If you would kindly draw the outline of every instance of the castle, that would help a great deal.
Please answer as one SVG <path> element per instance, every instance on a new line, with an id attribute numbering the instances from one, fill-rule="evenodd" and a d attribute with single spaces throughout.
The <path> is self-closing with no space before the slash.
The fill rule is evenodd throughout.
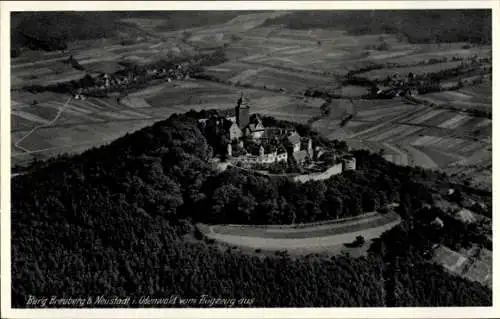
<path id="1" fill-rule="evenodd" d="M 221 137 L 225 136 L 227 143 L 223 155 L 229 163 L 246 168 L 252 168 L 281 163 L 287 164 L 293 158 L 296 164 L 303 166 L 319 160 L 324 154 L 332 152 L 320 146 L 313 147 L 313 139 L 301 137 L 295 129 L 287 129 L 275 127 L 266 127 L 258 114 L 251 114 L 251 107 L 248 99 L 241 94 L 234 109 L 234 114 L 224 116 L 218 115 L 198 120 L 200 128 L 205 135 Z M 343 162 L 347 169 L 355 169 L 355 162 L 351 159 Z"/>

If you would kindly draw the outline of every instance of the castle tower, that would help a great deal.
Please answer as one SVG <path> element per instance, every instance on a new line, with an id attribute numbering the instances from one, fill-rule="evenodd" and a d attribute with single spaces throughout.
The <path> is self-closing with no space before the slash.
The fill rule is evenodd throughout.
<path id="1" fill-rule="evenodd" d="M 243 93 L 242 92 L 240 98 L 239 98 L 235 109 L 236 121 L 236 122 L 239 127 L 239 128 L 243 130 L 249 123 L 250 111 L 250 107 L 248 103 L 248 101 L 243 95 Z"/>
<path id="2" fill-rule="evenodd" d="M 356 170 L 356 159 L 353 157 L 346 157 L 348 158 L 344 158 L 343 163 L 343 169 L 346 170 Z"/>
<path id="3" fill-rule="evenodd" d="M 308 140 L 307 150 L 310 157 L 313 158 L 313 153 L 314 155 L 313 151 L 312 140 L 310 137 Z"/>

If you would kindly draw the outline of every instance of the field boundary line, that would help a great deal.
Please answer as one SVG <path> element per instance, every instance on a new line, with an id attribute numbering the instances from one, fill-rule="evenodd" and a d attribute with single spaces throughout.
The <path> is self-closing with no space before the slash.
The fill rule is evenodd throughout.
<path id="1" fill-rule="evenodd" d="M 19 144 L 30 136 L 39 129 L 41 128 L 50 126 L 56 122 L 62 114 L 64 110 L 69 104 L 72 99 L 72 97 L 68 97 L 70 98 L 59 108 L 58 112 L 54 118 L 54 119 L 49 122 L 40 125 L 35 127 L 24 136 L 14 143 L 14 146 L 28 153 L 32 152 L 31 151 L 19 145 Z"/>

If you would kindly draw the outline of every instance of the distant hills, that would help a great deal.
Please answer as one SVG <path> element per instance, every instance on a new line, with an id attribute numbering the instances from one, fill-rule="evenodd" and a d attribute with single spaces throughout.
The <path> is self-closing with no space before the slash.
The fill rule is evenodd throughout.
<path id="1" fill-rule="evenodd" d="M 388 33 L 404 35 L 410 43 L 469 42 L 481 44 L 491 44 L 492 38 L 492 21 L 491 10 L 480 9 L 464 10 L 373 10 L 335 11 L 299 11 L 268 20 L 265 25 L 283 25 L 288 28 L 295 29 L 324 28 L 345 30 L 353 34 L 369 34 Z"/>
<path id="2" fill-rule="evenodd" d="M 116 36 L 120 33 L 138 33 L 142 32 L 134 25 L 120 20 L 133 18 L 148 19 L 157 19 L 164 20 L 164 23 L 159 25 L 157 29 L 162 32 L 213 24 L 224 23 L 242 13 L 238 11 L 210 11 L 206 12 L 196 11 L 131 11 L 129 12 L 23 12 L 13 13 L 11 17 L 11 34 L 12 48 L 14 55 L 19 54 L 21 48 L 28 48 L 49 51 L 65 49 L 68 42 L 79 40 L 89 40 Z"/>
<path id="3" fill-rule="evenodd" d="M 139 34 L 144 31 L 135 25 L 121 20 L 133 18 L 148 19 L 160 19 L 165 21 L 154 28 L 157 32 L 163 32 L 223 23 L 241 14 L 255 13 L 251 11 L 134 11 L 126 12 L 117 11 L 113 12 L 23 12 L 11 13 L 11 40 L 12 56 L 19 56 L 22 48 L 50 51 L 66 49 L 67 43 L 72 41 L 104 38 L 127 34 Z M 459 42 L 463 41 L 484 44 L 491 44 L 491 10 L 400 10 L 396 11 L 376 10 L 362 10 L 358 11 L 298 11 L 267 20 L 266 25 L 281 24 L 293 29 L 322 28 L 338 28 L 354 34 L 395 33 L 406 37 L 409 42 L 416 43 L 443 42 Z"/>

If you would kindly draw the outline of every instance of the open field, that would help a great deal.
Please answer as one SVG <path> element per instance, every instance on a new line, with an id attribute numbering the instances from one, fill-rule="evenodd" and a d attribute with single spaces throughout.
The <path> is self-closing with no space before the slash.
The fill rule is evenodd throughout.
<path id="1" fill-rule="evenodd" d="M 356 36 L 350 35 L 340 30 L 322 30 L 318 29 L 302 30 L 291 30 L 274 26 L 267 26 L 247 31 L 239 41 L 230 44 L 227 49 L 228 54 L 232 60 L 240 60 L 275 67 L 282 67 L 302 71 L 324 73 L 332 73 L 338 75 L 343 75 L 350 71 L 375 63 L 391 63 L 408 66 L 395 72 L 406 72 L 407 67 L 415 66 L 415 73 L 419 73 L 424 66 L 423 72 L 434 71 L 451 67 L 457 63 L 440 63 L 427 66 L 417 65 L 432 59 L 468 58 L 475 55 L 479 57 L 491 57 L 491 46 L 487 46 L 464 49 L 465 43 L 450 43 L 435 45 L 419 45 L 405 43 L 393 35 L 384 34 Z M 390 49 L 386 51 L 367 49 L 368 46 L 379 45 L 382 41 L 389 44 Z"/>
<path id="2" fill-rule="evenodd" d="M 69 44 L 67 52 L 24 52 L 21 57 L 12 59 L 12 76 L 17 79 L 16 85 L 21 86 L 26 79 L 18 72 L 22 69 L 27 72 L 50 66 L 66 59 L 72 54 L 81 64 L 92 72 L 102 72 L 116 69 L 116 63 L 124 61 L 133 61 L 145 63 L 174 56 L 190 56 L 203 47 L 224 47 L 229 61 L 242 61 L 277 67 L 283 67 L 322 74 L 330 72 L 340 75 L 368 64 L 389 62 L 411 65 L 434 58 L 449 58 L 456 57 L 467 58 L 474 55 L 481 57 L 491 56 L 491 46 L 464 47 L 467 43 L 425 44 L 410 44 L 392 34 L 352 35 L 343 30 L 323 29 L 291 30 L 278 25 L 274 26 L 262 26 L 266 19 L 281 16 L 287 12 L 264 12 L 243 14 L 235 17 L 227 16 L 216 17 L 219 24 L 202 26 L 178 30 L 170 30 L 161 26 L 166 22 L 160 18 L 124 18 L 122 22 L 128 25 L 126 38 L 131 39 L 126 43 L 117 37 L 108 37 L 97 40 L 81 40 Z M 389 45 L 389 50 L 380 51 L 369 48 L 383 42 Z M 423 68 L 439 69 L 448 65 L 441 63 Z"/>
<path id="3" fill-rule="evenodd" d="M 354 241 L 357 236 L 362 236 L 366 239 L 370 239 L 378 237 L 383 232 L 399 224 L 400 220 L 399 216 L 393 212 L 386 215 L 371 214 L 352 220 L 348 220 L 332 221 L 331 223 L 311 226 L 305 225 L 299 228 L 283 227 L 270 227 L 235 225 L 198 225 L 198 229 L 207 237 L 231 245 L 241 246 L 254 249 L 273 250 L 305 250 L 314 251 L 331 246 L 336 246 Z"/>
<path id="4" fill-rule="evenodd" d="M 298 73 L 284 70 L 270 66 L 259 66 L 242 62 L 231 61 L 212 67 L 207 68 L 205 73 L 223 81 L 227 81 L 234 84 L 255 86 L 256 87 L 264 87 L 275 90 L 282 89 L 294 93 L 303 93 L 307 87 L 330 87 L 338 85 L 337 81 L 331 77 L 306 73 Z M 303 85 L 307 82 L 307 86 Z"/>
<path id="5" fill-rule="evenodd" d="M 460 160 L 449 165 L 446 169 L 448 173 L 468 178 L 470 180 L 471 186 L 492 191 L 492 160 L 491 145 L 490 148 L 482 149 L 471 156 Z"/>
<path id="6" fill-rule="evenodd" d="M 445 58 L 449 60 L 455 57 L 468 58 L 475 56 L 484 57 L 491 57 L 491 46 L 486 46 L 482 47 L 465 49 L 463 48 L 453 48 L 452 46 L 445 44 L 441 44 L 441 46 L 430 47 L 420 46 L 413 54 L 405 55 L 398 57 L 392 57 L 388 59 L 381 59 L 380 62 L 385 62 L 385 61 L 402 65 L 409 65 L 424 61 L 428 61 L 432 59 L 441 59 Z"/>
<path id="7" fill-rule="evenodd" d="M 444 246 L 439 246 L 434 252 L 433 261 L 443 266 L 447 270 L 455 274 L 466 278 L 472 281 L 476 281 L 481 283 L 484 285 L 491 287 L 492 283 L 492 252 L 485 249 L 481 249 L 478 259 L 472 257 L 474 248 L 468 251 L 456 252 Z"/>
<path id="8" fill-rule="evenodd" d="M 454 171 L 460 171 L 460 167 L 474 164 L 463 161 L 468 158 L 475 156 L 478 152 L 483 151 L 491 145 L 491 120 L 472 116 L 455 111 L 433 108 L 428 106 L 407 104 L 401 100 L 354 100 L 355 116 L 344 127 L 340 127 L 341 115 L 353 111 L 346 108 L 338 108 L 338 102 L 333 108 L 330 117 L 321 119 L 313 123 L 313 128 L 328 137 L 334 139 L 345 139 L 352 149 L 368 149 L 374 152 L 383 152 L 385 158 L 398 164 L 405 165 L 415 165 L 430 168 L 441 168 L 450 172 Z M 491 171 L 491 151 L 487 152 L 482 158 L 482 165 L 489 165 Z"/>
<path id="9" fill-rule="evenodd" d="M 420 105 L 411 105 L 397 100 L 375 101 L 357 101 L 353 104 L 346 100 L 334 100 L 330 118 L 320 119 L 313 123 L 313 128 L 332 139 L 345 139 L 353 149 L 363 148 L 378 152 L 383 149 L 386 159 L 402 165 L 415 165 L 431 168 L 446 168 L 475 154 L 489 145 L 488 136 L 491 136 L 491 120 L 473 117 L 453 111 L 438 109 Z M 98 123 L 113 123 L 127 125 L 133 121 L 147 125 L 175 113 L 212 108 L 232 108 L 243 89 L 223 84 L 194 80 L 160 84 L 135 92 L 119 104 L 113 99 L 90 99 L 83 101 L 72 101 L 69 107 L 53 127 L 42 130 L 70 130 L 72 125 L 91 124 L 98 133 L 102 130 L 103 134 L 88 140 L 87 145 L 92 146 L 94 141 L 99 142 L 108 141 L 119 136 L 108 131 L 108 126 L 100 127 Z M 244 89 L 245 94 L 251 101 L 252 111 L 286 120 L 307 123 L 314 116 L 320 116 L 321 99 L 301 98 L 255 89 Z M 51 121 L 64 97 L 57 94 L 41 94 L 17 93 L 13 95 L 12 117 L 13 142 L 36 125 Z M 54 139 L 51 134 L 30 137 L 22 142 L 22 146 L 41 155 L 50 152 L 72 150 L 69 140 Z M 357 115 L 344 127 L 340 127 L 340 118 L 355 111 Z M 13 150 L 14 162 L 27 156 L 16 153 L 20 150 Z M 72 133 L 64 132 L 69 136 L 80 134 L 81 130 Z M 468 165 L 461 163 L 454 165 L 451 171 L 460 169 L 455 165 Z M 39 104 L 35 106 L 31 105 L 33 100 L 37 100 Z M 117 132 L 124 133 L 131 130 L 124 129 Z M 80 141 L 74 145 L 81 149 Z M 42 140 L 47 139 L 51 140 L 48 144 Z M 485 156 L 486 164 L 489 156 Z"/>
<path id="10" fill-rule="evenodd" d="M 492 84 L 488 81 L 483 82 L 483 83 L 472 86 L 468 86 L 456 91 L 449 91 L 432 93 L 421 96 L 418 98 L 423 100 L 428 101 L 437 105 L 448 105 L 467 110 L 491 111 L 492 105 Z"/>
<path id="11" fill-rule="evenodd" d="M 93 74 L 105 72 L 112 73 L 122 68 L 118 63 L 128 61 L 140 64 L 148 63 L 169 57 L 182 56 L 184 57 L 193 55 L 196 51 L 190 46 L 175 39 L 161 42 L 156 41 L 144 42 L 127 45 L 122 45 L 114 43 L 106 46 L 90 46 L 56 55 L 50 53 L 38 53 L 36 60 L 26 59 L 26 57 L 15 58 L 11 61 L 12 89 L 18 89 L 24 86 L 35 85 L 43 85 L 80 79 L 87 73 Z M 85 68 L 85 71 L 78 71 L 74 69 L 69 65 L 64 63 L 71 55 Z"/>
<path id="12" fill-rule="evenodd" d="M 62 104 L 68 99 L 69 95 L 50 93 L 34 94 L 15 90 L 12 95 L 11 123 L 12 137 L 12 165 L 29 162 L 33 158 L 43 159 L 57 154 L 79 152 L 88 148 L 108 143 L 126 133 L 131 132 L 166 118 L 175 113 L 183 113 L 190 110 L 234 108 L 242 90 L 236 87 L 204 81 L 173 81 L 175 82 L 155 85 L 133 93 L 118 103 L 115 98 L 89 98 L 85 100 L 72 100 L 53 124 L 38 130 L 33 134 L 24 138 L 33 128 L 49 123 L 55 118 Z M 281 119 L 294 120 L 305 123 L 313 116 L 318 115 L 322 99 L 303 99 L 261 90 L 245 90 L 245 94 L 251 101 L 252 111 L 274 116 Z M 21 142 L 18 149 L 15 144 L 23 138 Z M 33 105 L 35 99 L 37 104 Z"/>
<path id="13" fill-rule="evenodd" d="M 393 68 L 388 68 L 372 70 L 367 72 L 360 73 L 359 76 L 366 78 L 370 80 L 382 80 L 389 76 L 393 76 L 394 74 L 398 74 L 401 76 L 405 76 L 411 72 L 418 75 L 429 73 L 433 73 L 441 71 L 455 68 L 461 65 L 462 61 L 453 61 L 451 62 L 439 63 L 435 64 L 425 65 L 418 65 L 409 67 Z"/>
<path id="14" fill-rule="evenodd" d="M 303 93 L 305 91 L 304 84 L 305 83 L 312 87 L 323 86 L 332 86 L 336 85 L 335 80 L 323 77 L 307 74 L 300 74 L 274 69 L 264 69 L 244 79 L 242 84 L 258 85 L 261 84 L 268 88 L 275 89 L 283 89 L 289 92 L 296 93 Z"/>
<path id="15" fill-rule="evenodd" d="M 12 136 L 12 165 L 25 163 L 34 158 L 43 159 L 57 154 L 79 152 L 88 148 L 105 144 L 127 133 L 141 128 L 156 121 L 150 114 L 139 112 L 134 109 L 118 103 L 113 99 L 102 99 L 90 98 L 84 101 L 71 99 L 68 105 L 63 105 L 71 97 L 61 94 L 45 94 L 33 94 L 13 97 L 15 102 L 12 107 L 11 116 Z M 33 99 L 39 100 L 37 105 L 30 104 Z"/>

